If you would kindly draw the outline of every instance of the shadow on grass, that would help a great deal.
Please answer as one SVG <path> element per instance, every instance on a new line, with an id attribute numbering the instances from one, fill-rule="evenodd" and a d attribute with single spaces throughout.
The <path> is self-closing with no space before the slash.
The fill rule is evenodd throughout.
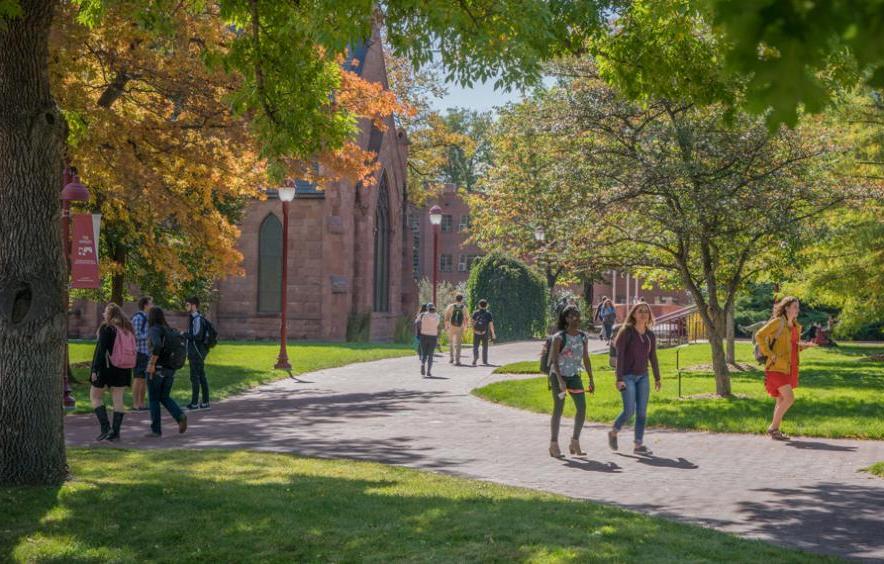
<path id="1" fill-rule="evenodd" d="M 62 490 L 0 489 L 1 495 L 14 500 L 15 511 L 0 513 L 0 559 L 24 561 L 162 561 L 166 562 L 425 561 L 640 561 L 652 554 L 660 561 L 773 561 L 806 562 L 816 557 L 707 530 L 647 517 L 615 508 L 504 487 L 400 469 L 344 461 L 327 462 L 251 452 L 141 452 L 115 451 L 80 452 L 75 481 Z"/>

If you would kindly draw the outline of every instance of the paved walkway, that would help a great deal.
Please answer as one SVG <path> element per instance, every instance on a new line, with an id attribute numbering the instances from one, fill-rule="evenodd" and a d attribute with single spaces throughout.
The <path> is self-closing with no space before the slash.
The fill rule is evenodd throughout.
<path id="1" fill-rule="evenodd" d="M 581 442 L 589 456 L 558 461 L 547 456 L 548 417 L 485 402 L 471 395 L 470 390 L 506 376 L 490 375 L 491 368 L 451 367 L 443 357 L 437 364 L 433 380 L 420 378 L 416 359 L 402 357 L 305 374 L 305 382 L 277 381 L 215 405 L 211 411 L 191 414 L 189 432 L 178 436 L 170 418 L 164 414 L 167 435 L 160 441 L 140 438 L 149 429 L 146 413 L 128 415 L 120 447 L 241 448 L 293 452 L 307 456 L 364 459 L 438 471 L 609 503 L 813 551 L 884 560 L 884 480 L 856 471 L 884 458 L 884 441 L 809 439 L 780 444 L 757 436 L 650 430 L 646 439 L 657 455 L 652 458 L 634 457 L 628 449 L 615 454 L 607 448 L 604 425 L 587 424 Z M 538 343 L 493 346 L 491 359 L 499 364 L 538 357 Z M 68 444 L 89 444 L 96 433 L 94 418 L 87 416 L 66 417 Z M 563 447 L 571 429 L 567 420 L 562 428 Z M 629 444 L 629 433 L 623 433 L 621 442 Z M 653 394 L 649 414 L 653 421 Z"/>

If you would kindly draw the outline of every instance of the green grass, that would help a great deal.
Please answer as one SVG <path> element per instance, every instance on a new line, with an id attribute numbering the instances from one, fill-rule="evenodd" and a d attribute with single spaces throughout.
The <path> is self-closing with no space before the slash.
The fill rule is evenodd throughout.
<path id="1" fill-rule="evenodd" d="M 801 354 L 800 386 L 796 391 L 797 401 L 785 418 L 783 429 L 791 434 L 809 436 L 884 439 L 884 404 L 881 399 L 884 388 L 884 363 L 859 360 L 867 355 L 884 353 L 884 346 L 845 345 L 835 349 L 811 349 Z M 761 433 L 768 427 L 774 401 L 765 393 L 762 371 L 732 374 L 732 390 L 738 397 L 731 399 L 688 397 L 715 393 L 714 379 L 711 372 L 683 373 L 682 392 L 686 399 L 679 399 L 677 392 L 676 349 L 666 349 L 659 352 L 663 390 L 651 394 L 648 421 L 650 426 L 730 432 Z M 551 413 L 552 403 L 545 377 L 497 382 L 474 391 L 480 398 L 541 413 Z M 596 394 L 588 397 L 587 418 L 592 421 L 612 422 L 623 406 L 614 386 L 614 373 L 608 366 L 607 354 L 592 356 L 596 380 Z M 680 363 L 683 368 L 711 362 L 709 345 L 699 344 L 680 349 Z M 529 374 L 538 372 L 538 360 L 532 360 L 502 367 L 495 372 Z M 749 343 L 737 343 L 737 361 L 755 365 Z M 573 417 L 573 405 L 567 401 L 565 414 Z"/>
<path id="2" fill-rule="evenodd" d="M 267 382 L 287 377 L 287 373 L 272 369 L 278 359 L 279 343 L 261 342 L 221 342 L 207 356 L 206 371 L 210 388 L 211 399 L 215 401 Z M 354 363 L 415 354 L 410 345 L 369 343 L 339 343 L 297 342 L 288 345 L 287 350 L 294 375 Z M 72 386 L 77 403 L 76 412 L 87 412 L 91 410 L 89 402 L 89 367 L 75 365 L 73 372 L 79 383 Z M 190 389 L 189 368 L 187 365 L 177 372 L 172 395 L 180 404 L 190 403 Z M 71 363 L 91 363 L 94 347 L 93 342 L 72 342 L 70 346 Z M 126 404 L 131 406 L 131 395 L 127 392 Z"/>
<path id="3" fill-rule="evenodd" d="M 25 562 L 314 562 L 333 561 L 542 562 L 605 561 L 628 562 L 787 562 L 836 561 L 828 558 L 601 505 L 533 491 L 371 463 L 306 459 L 289 455 L 241 451 L 218 451 L 74 449 L 68 452 L 74 479 L 61 487 L 0 488 L 0 561 Z"/>
<path id="4" fill-rule="evenodd" d="M 884 478 L 884 462 L 879 462 L 863 470 L 874 475 Z"/>

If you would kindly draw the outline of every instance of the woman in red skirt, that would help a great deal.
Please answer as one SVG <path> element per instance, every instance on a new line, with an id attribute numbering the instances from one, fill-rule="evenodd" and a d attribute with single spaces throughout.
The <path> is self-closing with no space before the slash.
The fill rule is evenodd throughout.
<path id="1" fill-rule="evenodd" d="M 767 357 L 765 369 L 765 386 L 769 395 L 776 399 L 772 421 L 768 429 L 768 434 L 775 440 L 790 440 L 779 428 L 785 414 L 794 403 L 794 389 L 798 387 L 799 359 L 799 351 L 816 345 L 800 342 L 801 326 L 796 322 L 801 307 L 796 297 L 786 297 L 775 304 L 771 320 L 757 332 L 755 339 L 762 354 Z"/>

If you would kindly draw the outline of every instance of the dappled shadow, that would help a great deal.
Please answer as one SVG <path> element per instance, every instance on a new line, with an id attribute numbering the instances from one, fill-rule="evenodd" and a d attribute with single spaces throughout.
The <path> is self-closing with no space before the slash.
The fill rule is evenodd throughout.
<path id="1" fill-rule="evenodd" d="M 587 561 L 602 556 L 609 561 L 635 561 L 647 555 L 647 547 L 653 547 L 653 558 L 663 561 L 697 561 L 730 554 L 746 561 L 768 560 L 801 562 L 807 555 L 787 552 L 767 544 L 742 542 L 721 533 L 642 517 L 608 506 L 434 476 L 419 476 L 404 470 L 340 462 L 331 463 L 287 457 L 268 457 L 262 453 L 106 451 L 86 454 L 91 464 L 81 467 L 77 484 L 58 496 L 56 491 L 40 492 L 40 505 L 23 498 L 30 518 L 16 525 L 5 511 L 0 517 L 4 554 L 18 547 L 18 560 L 227 562 L 414 561 L 544 561 L 557 554 L 567 555 L 569 561 Z"/>
<path id="2" fill-rule="evenodd" d="M 738 511 L 745 516 L 745 521 L 753 526 L 753 531 L 778 542 L 792 545 L 819 552 L 836 553 L 853 557 L 884 557 L 884 487 L 878 485 L 862 486 L 833 483 L 819 483 L 812 486 L 773 488 L 754 490 L 774 495 L 775 499 L 759 502 L 740 502 Z"/>
<path id="3" fill-rule="evenodd" d="M 839 445 L 828 443 L 812 441 L 796 440 L 792 440 L 785 443 L 786 446 L 804 450 L 838 451 L 849 452 L 854 452 L 858 449 L 855 446 Z"/>
<path id="4" fill-rule="evenodd" d="M 25 538 L 34 531 L 39 529 L 47 512 L 57 505 L 60 486 L 22 486 L 18 487 L 0 487 L 0 548 L 0 562 L 14 562 L 13 551 L 19 538 Z"/>
<path id="5" fill-rule="evenodd" d="M 655 467 L 661 467 L 679 469 L 687 469 L 691 470 L 700 468 L 699 466 L 681 457 L 675 459 L 671 459 L 652 455 L 632 455 L 620 453 L 614 453 L 617 455 L 626 458 L 630 458 L 635 460 L 639 463 Z"/>

